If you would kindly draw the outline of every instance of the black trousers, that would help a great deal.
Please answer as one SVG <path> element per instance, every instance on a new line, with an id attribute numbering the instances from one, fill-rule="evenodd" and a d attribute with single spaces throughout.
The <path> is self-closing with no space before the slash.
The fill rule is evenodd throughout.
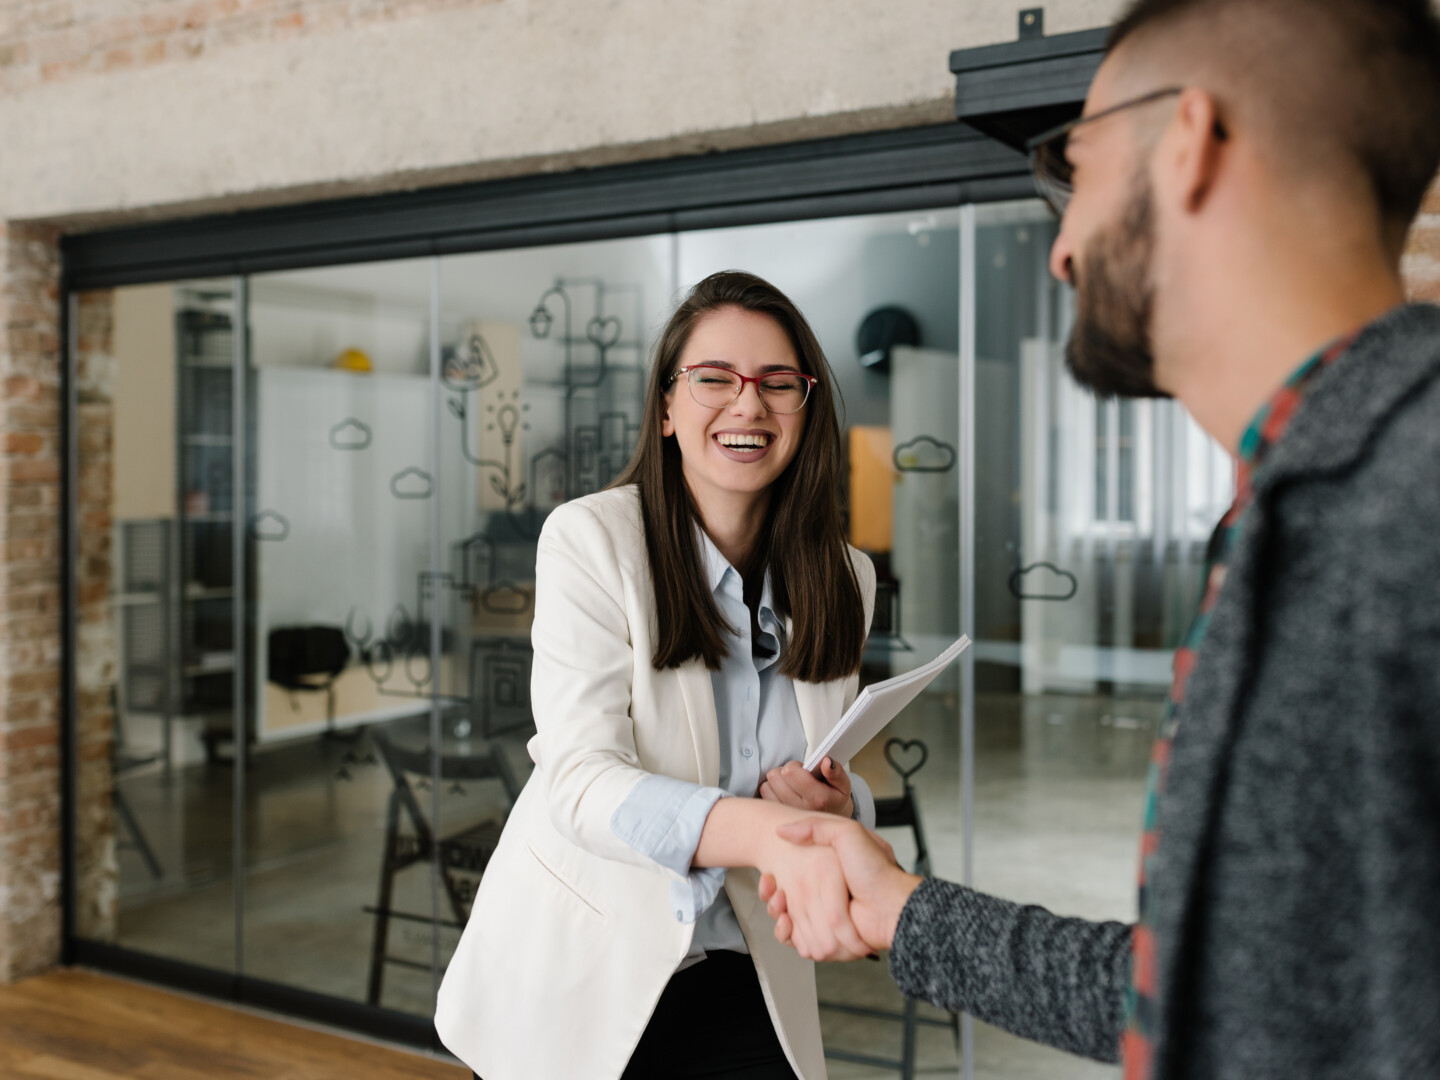
<path id="1" fill-rule="evenodd" d="M 621 1080 L 791 1080 L 796 1080 L 769 1016 L 752 959 L 744 954 L 720 950 L 671 977 Z"/>

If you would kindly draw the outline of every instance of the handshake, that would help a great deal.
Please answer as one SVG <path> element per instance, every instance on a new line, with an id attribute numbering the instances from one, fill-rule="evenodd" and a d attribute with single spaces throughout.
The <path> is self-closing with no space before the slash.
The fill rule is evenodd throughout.
<path id="1" fill-rule="evenodd" d="M 923 879 L 902 870 L 889 843 L 860 823 L 834 813 L 800 814 L 774 828 L 775 840 L 762 845 L 760 895 L 775 923 L 775 936 L 810 960 L 856 960 L 890 947 L 903 907 Z M 795 787 L 816 783 L 808 776 L 799 776 L 798 762 L 772 774 L 767 788 L 783 785 L 788 776 Z M 826 759 L 823 778 L 848 796 L 849 785 L 841 771 Z M 761 797 L 796 808 L 803 800 L 763 789 Z M 823 804 L 823 796 L 809 804 L 819 810 Z"/>

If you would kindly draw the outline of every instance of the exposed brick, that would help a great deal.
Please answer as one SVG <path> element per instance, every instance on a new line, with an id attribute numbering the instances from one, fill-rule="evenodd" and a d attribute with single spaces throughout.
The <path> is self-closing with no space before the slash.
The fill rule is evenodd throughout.
<path id="1" fill-rule="evenodd" d="M 17 695 L 37 693 L 47 693 L 58 691 L 60 682 L 59 671 L 40 671 L 17 673 L 9 676 L 3 685 L 3 692 L 8 695 Z"/>
<path id="2" fill-rule="evenodd" d="M 58 460 L 27 460 L 11 461 L 6 471 L 11 483 L 37 482 L 46 483 L 58 483 L 60 476 L 60 466 Z"/>
<path id="3" fill-rule="evenodd" d="M 59 351 L 58 232 L 52 227 L 0 226 L 0 407 L 0 655 L 0 982 L 20 977 L 57 962 L 59 941 L 59 682 L 60 626 L 57 588 L 60 575 L 59 513 Z M 16 15 L 28 35 L 50 35 L 23 42 L 0 41 L 21 64 L 0 65 L 0 88 L 10 85 L 17 67 L 35 74 L 41 62 L 54 62 L 53 50 L 64 46 L 73 16 L 67 4 L 25 4 Z M 106 317 L 91 332 L 99 354 L 108 353 Z M 86 794 L 76 808 L 89 821 L 103 806 Z M 103 845 L 114 830 L 102 820 L 96 839 Z M 97 741 L 104 745 L 104 713 Z M 93 483 L 97 495 L 105 488 L 98 478 Z M 108 556 L 94 561 L 108 570 Z"/>

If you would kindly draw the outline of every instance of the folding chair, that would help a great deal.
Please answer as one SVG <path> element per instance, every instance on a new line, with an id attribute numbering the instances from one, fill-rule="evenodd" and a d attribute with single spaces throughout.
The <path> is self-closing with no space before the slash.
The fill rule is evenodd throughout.
<path id="1" fill-rule="evenodd" d="M 504 821 L 491 820 L 464 826 L 449 835 L 436 836 L 432 823 L 423 811 L 410 777 L 429 778 L 433 774 L 430 748 L 411 749 L 400 745 L 380 731 L 371 728 L 371 737 L 393 781 L 387 809 L 385 841 L 377 904 L 364 910 L 376 917 L 366 1002 L 379 1006 L 386 964 L 429 971 L 429 964 L 388 954 L 389 923 L 394 919 L 435 925 L 431 915 L 397 911 L 392 908 L 395 877 L 399 872 L 438 853 L 441 880 L 452 918 L 439 923 L 450 928 L 464 928 L 478 881 L 498 843 Z M 455 784 L 469 780 L 499 779 L 512 807 L 522 787 L 499 742 L 486 742 L 473 753 L 440 756 L 439 780 Z M 409 821 L 409 832 L 402 831 L 402 815 Z"/>

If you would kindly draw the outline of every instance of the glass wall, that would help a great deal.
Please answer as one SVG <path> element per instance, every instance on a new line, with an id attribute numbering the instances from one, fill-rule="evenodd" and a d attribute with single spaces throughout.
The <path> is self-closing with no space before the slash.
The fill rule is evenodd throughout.
<path id="1" fill-rule="evenodd" d="M 982 890 L 1070 915 L 1130 921 L 1135 918 L 1142 799 L 1149 757 L 1170 680 L 1171 656 L 1198 600 L 1205 541 L 1230 501 L 1233 479 L 1228 457 L 1172 402 L 1103 402 L 1079 388 L 1064 370 L 1063 349 L 1073 318 L 1073 292 L 1052 280 L 1046 263 L 1057 225 L 1042 205 L 1030 202 L 977 207 L 966 249 L 973 254 L 974 548 L 972 882 Z M 1114 1077 L 1119 1070 L 1078 1060 L 976 1023 L 975 1076 Z"/>
<path id="2" fill-rule="evenodd" d="M 1071 302 L 1044 269 L 1053 225 L 1036 203 L 832 219 L 117 289 L 74 296 L 79 432 L 77 865 L 72 879 L 79 937 L 425 1019 L 497 834 L 530 770 L 529 641 L 537 531 L 555 505 L 609 484 L 632 453 L 654 339 L 683 290 L 715 270 L 738 267 L 768 277 L 807 313 L 832 364 L 843 399 L 848 534 L 875 561 L 880 591 L 861 678 L 877 681 L 926 661 L 965 630 L 976 646 L 852 763 L 888 807 L 888 835 L 905 863 L 1074 915 L 1131 917 L 1143 771 L 1173 649 L 1194 598 L 1204 535 L 1229 493 L 1226 461 L 1172 405 L 1098 403 L 1069 381 L 1060 358 Z M 903 1004 L 881 964 L 821 967 L 822 1022 L 836 1077 L 891 1076 L 904 1051 Z M 976 1025 L 973 1049 L 979 1076 L 1110 1075 L 1082 1064 Z M 957 1018 L 919 1009 L 914 1062 L 922 1073 L 953 1074 L 963 1063 Z M 976 318 L 960 318 L 968 289 Z"/>

